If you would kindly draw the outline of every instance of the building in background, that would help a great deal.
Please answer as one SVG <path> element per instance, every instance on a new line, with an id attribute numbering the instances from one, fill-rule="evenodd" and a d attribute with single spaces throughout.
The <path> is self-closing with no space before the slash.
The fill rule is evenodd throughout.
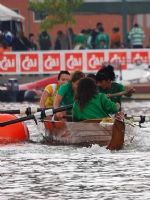
<path id="1" fill-rule="evenodd" d="M 106 32 L 110 35 L 112 30 L 112 28 L 117 26 L 120 27 L 121 36 L 122 34 L 122 17 L 119 15 L 104 14 L 86 13 L 77 13 L 75 17 L 76 19 L 76 24 L 72 26 L 74 30 L 75 33 L 79 33 L 81 29 L 94 28 L 97 22 L 101 22 L 102 23 L 104 27 Z M 28 1 L 30 0 L 0 0 L 0 3 L 10 8 L 15 11 L 21 15 L 25 17 L 24 26 L 24 30 L 26 37 L 30 33 L 34 33 L 37 39 L 37 37 L 40 31 L 41 16 L 29 10 L 28 5 Z M 132 15 L 128 16 L 128 26 L 127 28 L 129 31 L 134 22 L 136 22 L 141 26 L 142 26 L 147 36 L 145 45 L 147 44 L 149 40 L 150 24 L 150 14 L 140 15 L 142 14 L 138 15 Z M 56 37 L 57 30 L 61 30 L 65 32 L 67 28 L 65 25 L 59 25 L 50 30 L 49 31 L 53 39 Z"/>

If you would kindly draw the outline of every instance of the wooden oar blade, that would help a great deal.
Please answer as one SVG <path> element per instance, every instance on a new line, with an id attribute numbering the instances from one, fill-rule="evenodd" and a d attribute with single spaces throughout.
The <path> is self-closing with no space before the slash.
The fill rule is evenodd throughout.
<path id="1" fill-rule="evenodd" d="M 112 138 L 109 144 L 108 143 L 107 149 L 112 150 L 119 150 L 123 148 L 124 140 L 125 130 L 125 126 L 124 122 L 116 120 L 115 121 L 113 125 L 112 134 Z"/>

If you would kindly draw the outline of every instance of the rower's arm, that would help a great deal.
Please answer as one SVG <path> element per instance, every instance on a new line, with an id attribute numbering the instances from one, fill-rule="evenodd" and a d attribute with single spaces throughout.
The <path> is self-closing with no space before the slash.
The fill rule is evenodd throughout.
<path id="1" fill-rule="evenodd" d="M 58 108 L 60 106 L 63 96 L 62 96 L 58 94 L 57 93 L 54 99 L 53 107 L 56 108 Z"/>
<path id="2" fill-rule="evenodd" d="M 40 102 L 40 106 L 41 108 L 45 108 L 45 103 L 49 95 L 49 93 L 48 92 L 44 90 L 41 97 Z"/>
<path id="3" fill-rule="evenodd" d="M 122 96 L 127 94 L 127 91 L 123 91 L 121 92 L 110 94 L 106 94 L 108 98 L 109 96 L 110 98 L 113 97 L 118 96 Z"/>

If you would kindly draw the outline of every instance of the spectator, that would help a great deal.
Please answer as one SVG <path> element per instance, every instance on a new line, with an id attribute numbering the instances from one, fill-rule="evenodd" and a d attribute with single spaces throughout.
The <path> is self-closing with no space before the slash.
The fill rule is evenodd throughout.
<path id="1" fill-rule="evenodd" d="M 87 29 L 86 32 L 86 49 L 92 49 L 93 48 L 92 43 L 92 30 L 91 29 Z"/>
<path id="2" fill-rule="evenodd" d="M 92 37 L 91 42 L 93 48 L 95 49 L 96 47 L 96 38 L 100 31 L 100 30 L 103 26 L 104 25 L 100 22 L 99 21 L 96 25 L 96 28 L 92 31 L 91 36 Z"/>
<path id="3" fill-rule="evenodd" d="M 17 37 L 14 37 L 12 44 L 12 49 L 15 51 L 25 51 L 30 50 L 30 44 L 29 40 L 25 37 L 23 32 L 21 31 L 15 36 Z"/>
<path id="4" fill-rule="evenodd" d="M 61 30 L 57 32 L 57 35 L 54 48 L 56 50 L 64 50 L 68 49 L 68 47 L 67 38 L 65 34 L 61 31 Z"/>
<path id="5" fill-rule="evenodd" d="M 40 50 L 50 50 L 52 46 L 51 38 L 49 34 L 48 35 L 47 31 L 42 31 L 39 36 L 39 42 Z"/>
<path id="6" fill-rule="evenodd" d="M 10 31 L 6 31 L 4 34 L 4 40 L 7 44 L 8 46 L 12 46 L 13 39 L 13 35 Z"/>
<path id="7" fill-rule="evenodd" d="M 34 40 L 35 40 L 34 35 L 35 34 L 31 33 L 29 35 L 30 49 L 30 50 L 34 50 L 32 51 L 37 50 L 37 46 Z"/>
<path id="8" fill-rule="evenodd" d="M 85 29 L 81 30 L 80 34 L 76 35 L 75 38 L 75 45 L 74 49 L 78 50 L 79 49 L 85 49 L 86 45 L 86 40 L 87 42 L 86 34 L 85 36 L 86 31 L 84 30 Z"/>
<path id="9" fill-rule="evenodd" d="M 120 32 L 118 31 L 120 31 L 119 27 L 114 27 L 112 30 L 111 39 L 111 43 L 110 47 L 113 48 L 120 48 L 121 44 L 121 39 Z"/>
<path id="10" fill-rule="evenodd" d="M 129 33 L 128 38 L 130 39 L 131 47 L 134 48 L 143 48 L 144 40 L 145 36 L 144 32 L 140 26 L 139 28 L 139 26 L 136 22 L 133 27 Z"/>
<path id="11" fill-rule="evenodd" d="M 100 33 L 97 35 L 96 40 L 96 48 L 99 49 L 108 49 L 109 47 L 109 38 L 108 33 L 107 35 L 104 31 L 104 28 L 100 28 Z"/>
<path id="12" fill-rule="evenodd" d="M 76 33 L 74 33 L 72 28 L 68 28 L 66 34 L 68 46 L 68 49 L 73 49 L 74 48 L 75 34 Z"/>

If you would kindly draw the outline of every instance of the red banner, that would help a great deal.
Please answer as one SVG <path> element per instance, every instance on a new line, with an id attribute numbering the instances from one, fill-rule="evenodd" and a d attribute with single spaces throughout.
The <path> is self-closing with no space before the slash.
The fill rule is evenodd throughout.
<path id="1" fill-rule="evenodd" d="M 140 65 L 144 63 L 147 64 L 149 60 L 148 56 L 149 57 L 148 51 L 144 51 L 140 52 L 141 51 L 136 52 L 138 51 L 134 52 L 135 51 L 131 52 L 131 62 L 137 65 Z"/>
<path id="2" fill-rule="evenodd" d="M 105 56 L 104 52 L 87 52 L 87 70 L 90 71 L 97 70 L 95 71 L 99 70 L 102 66 L 105 60 L 104 56 Z"/>
<path id="3" fill-rule="evenodd" d="M 69 71 L 74 71 L 78 70 L 82 71 L 83 69 L 83 56 L 82 52 L 80 53 L 65 53 L 65 69 Z"/>
<path id="4" fill-rule="evenodd" d="M 16 66 L 16 54 L 0 54 L 0 72 L 9 73 L 15 72 L 17 71 Z"/>
<path id="5" fill-rule="evenodd" d="M 57 72 L 61 70 L 61 69 L 60 65 L 61 67 L 60 53 L 43 53 L 43 72 Z"/>
<path id="6" fill-rule="evenodd" d="M 39 59 L 38 54 L 20 54 L 20 71 L 23 72 L 38 72 L 39 70 Z"/>
<path id="7" fill-rule="evenodd" d="M 89 73 L 94 73 L 100 69 L 103 64 L 108 62 L 113 65 L 115 69 L 120 69 L 124 70 L 128 69 L 135 68 L 147 69 L 150 64 L 150 51 L 147 49 L 122 49 L 118 50 L 94 50 L 64 51 L 50 51 L 20 52 L 12 52 L 8 53 L 0 54 L 0 74 L 22 74 L 27 73 L 31 74 L 38 73 L 36 74 L 45 73 L 57 73 L 61 70 L 75 71 L 78 70 Z"/>
<path id="8" fill-rule="evenodd" d="M 114 51 L 112 52 L 108 52 L 108 57 L 110 64 L 111 64 L 113 65 L 115 69 L 119 69 L 119 68 L 123 69 L 127 69 L 127 52 L 123 51 L 123 52 Z"/>

